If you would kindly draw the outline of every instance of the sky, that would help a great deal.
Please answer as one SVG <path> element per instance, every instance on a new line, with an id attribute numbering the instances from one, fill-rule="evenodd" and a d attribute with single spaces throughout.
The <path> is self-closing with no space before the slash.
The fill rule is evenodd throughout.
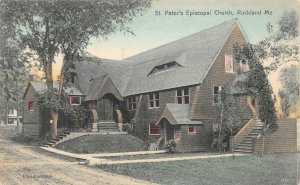
<path id="1" fill-rule="evenodd" d="M 128 25 L 134 33 L 134 35 L 128 33 L 120 32 L 110 35 L 106 39 L 100 38 L 92 38 L 91 43 L 87 49 L 91 54 L 101 58 L 115 59 L 120 60 L 139 53 L 181 38 L 224 22 L 234 18 L 238 19 L 246 35 L 251 43 L 256 43 L 264 39 L 268 34 L 266 30 L 266 26 L 269 22 L 275 26 L 284 11 L 293 9 L 298 10 L 300 6 L 300 0 L 223 0 L 184 0 L 153 0 L 151 8 L 146 11 L 143 16 L 135 17 L 132 22 Z M 276 91 L 281 88 L 278 82 L 278 73 L 270 75 L 269 79 Z M 54 69 L 54 75 L 59 75 L 62 57 L 58 55 Z M 238 14 L 238 12 L 247 12 L 261 12 L 257 15 L 246 15 Z M 193 12 L 201 12 L 200 15 L 188 15 L 186 11 Z M 209 15 L 204 15 L 206 11 L 212 13 Z"/>
<path id="2" fill-rule="evenodd" d="M 153 0 L 151 8 L 146 11 L 143 16 L 135 17 L 132 22 L 128 25 L 134 33 L 134 35 L 129 33 L 119 32 L 109 35 L 107 39 L 99 38 L 92 38 L 87 51 L 96 56 L 101 58 L 116 59 L 121 60 L 133 55 L 184 37 L 202 30 L 216 25 L 237 17 L 251 43 L 256 43 L 267 36 L 266 26 L 269 22 L 275 25 L 281 15 L 285 10 L 296 9 L 300 4 L 300 0 L 249 0 L 198 0 Z M 54 75 L 59 74 L 62 59 L 61 55 L 55 58 L 57 62 L 54 67 Z M 237 11 L 261 11 L 261 15 L 239 15 Z M 211 11 L 211 15 L 195 15 L 191 16 L 186 14 L 186 11 L 207 12 Z M 217 11 L 222 12 L 233 11 L 232 15 L 216 15 Z M 167 12 L 182 12 L 183 15 L 179 14 L 175 15 L 165 14 Z"/>

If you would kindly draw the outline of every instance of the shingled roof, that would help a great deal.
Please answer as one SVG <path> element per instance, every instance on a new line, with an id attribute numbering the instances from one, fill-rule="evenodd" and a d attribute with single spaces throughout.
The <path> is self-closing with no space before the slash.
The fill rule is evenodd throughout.
<path id="1" fill-rule="evenodd" d="M 28 89 L 30 86 L 31 85 L 35 91 L 35 92 L 40 93 L 44 93 L 48 88 L 46 83 L 44 82 L 31 81 L 29 82 L 24 94 L 23 99 L 26 96 Z M 82 94 L 81 92 L 77 87 L 73 86 L 68 86 L 70 87 L 65 87 L 64 90 L 67 94 L 77 96 L 81 96 Z M 60 88 L 59 87 L 58 83 L 54 82 L 53 84 L 53 88 L 56 89 Z"/>
<path id="2" fill-rule="evenodd" d="M 187 104 L 183 104 L 167 103 L 163 112 L 156 124 L 159 124 L 163 118 L 167 119 L 170 124 L 175 125 L 180 124 L 180 125 L 184 124 L 186 125 L 199 124 L 203 124 L 203 122 L 199 121 L 193 121 L 188 118 L 188 115 L 190 106 Z"/>
<path id="3" fill-rule="evenodd" d="M 207 29 L 161 46 L 133 56 L 121 61 L 102 59 L 97 59 L 93 62 L 82 62 L 75 66 L 80 83 L 80 88 L 85 95 L 91 83 L 90 80 L 107 74 L 115 84 L 122 96 L 127 96 L 145 93 L 192 85 L 201 84 L 210 68 L 221 50 L 224 46 L 234 28 L 238 23 L 237 18 Z M 171 62 L 175 61 L 181 66 L 176 68 L 157 73 L 150 74 L 154 67 Z"/>

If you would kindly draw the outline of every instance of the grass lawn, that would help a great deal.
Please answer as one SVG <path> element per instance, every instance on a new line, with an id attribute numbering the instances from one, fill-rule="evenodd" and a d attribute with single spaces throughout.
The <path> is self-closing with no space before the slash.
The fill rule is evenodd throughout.
<path id="1" fill-rule="evenodd" d="M 102 153 L 119 152 L 123 152 L 142 151 L 144 148 L 144 141 L 134 136 L 129 134 L 123 135 L 100 135 L 96 134 L 98 135 L 86 135 L 58 144 L 55 148 L 74 153 Z"/>
<path id="2" fill-rule="evenodd" d="M 120 165 L 103 165 L 96 167 L 106 171 L 129 176 L 140 179 L 162 184 L 185 184 L 190 185 L 194 184 L 207 185 L 279 185 L 295 185 L 297 181 L 297 154 L 300 158 L 300 154 L 292 153 L 287 154 L 276 154 L 260 156 L 254 155 L 229 157 L 210 159 L 179 161 L 155 163 L 124 164 Z"/>

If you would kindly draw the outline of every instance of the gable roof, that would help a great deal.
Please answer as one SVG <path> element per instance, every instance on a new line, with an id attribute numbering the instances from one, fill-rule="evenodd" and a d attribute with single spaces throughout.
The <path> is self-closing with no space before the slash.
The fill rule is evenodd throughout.
<path id="1" fill-rule="evenodd" d="M 180 39 L 161 46 L 130 57 L 125 60 L 120 61 L 116 60 L 98 59 L 97 58 L 93 64 L 85 61 L 76 65 L 76 70 L 79 75 L 80 88 L 84 94 L 86 94 L 91 84 L 90 79 L 99 77 L 107 74 L 115 84 L 122 96 L 127 96 L 169 89 L 198 84 L 201 84 L 222 48 L 223 48 L 231 34 L 235 26 L 239 26 L 237 19 L 233 19 L 218 25 Z M 182 66 L 156 73 L 150 74 L 154 67 L 171 62 L 175 61 Z"/>
<path id="2" fill-rule="evenodd" d="M 174 125 L 178 125 L 186 124 L 190 125 L 195 124 L 204 124 L 200 121 L 193 121 L 188 118 L 189 108 L 190 108 L 189 104 L 183 104 L 167 103 L 163 112 L 156 124 L 159 124 L 163 118 L 167 119 L 170 124 Z"/>
<path id="3" fill-rule="evenodd" d="M 92 80 L 92 82 L 90 86 L 90 88 L 85 98 L 85 101 L 97 100 L 102 98 L 105 94 L 111 93 L 112 94 L 118 99 L 122 101 L 123 99 L 123 98 L 112 81 L 108 75 L 106 75 Z"/>
<path id="4" fill-rule="evenodd" d="M 28 84 L 24 94 L 23 98 L 25 97 L 30 86 L 32 86 L 34 90 L 38 93 L 42 93 L 47 90 L 48 87 L 47 86 L 45 82 L 42 82 L 30 81 Z M 71 86 L 69 87 L 65 87 L 64 90 L 67 94 L 71 95 L 80 96 L 82 95 L 81 91 L 76 87 L 75 86 Z M 59 87 L 58 83 L 54 82 L 53 84 L 53 88 L 56 89 L 60 88 Z"/>
<path id="5" fill-rule="evenodd" d="M 79 80 L 79 84 L 81 92 L 85 95 L 87 95 L 90 87 L 92 83 L 93 79 L 95 79 L 108 75 L 113 82 L 116 87 L 123 96 L 123 94 L 124 90 L 130 74 L 131 74 L 131 62 L 122 61 L 106 59 L 96 58 L 90 58 L 92 59 L 87 59 L 83 61 L 75 63 L 75 69 L 74 69 L 77 74 Z"/>

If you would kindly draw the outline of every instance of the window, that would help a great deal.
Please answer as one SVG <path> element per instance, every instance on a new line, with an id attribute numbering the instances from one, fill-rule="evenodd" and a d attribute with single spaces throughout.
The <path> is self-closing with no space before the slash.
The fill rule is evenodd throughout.
<path id="1" fill-rule="evenodd" d="M 33 111 L 33 101 L 30 101 L 27 103 L 27 107 L 29 111 Z"/>
<path id="2" fill-rule="evenodd" d="M 240 68 L 241 72 L 245 72 L 249 71 L 249 66 L 247 61 L 243 59 L 243 60 L 240 61 Z"/>
<path id="3" fill-rule="evenodd" d="M 81 104 L 81 100 L 80 97 L 74 96 L 70 96 L 69 99 L 69 103 L 72 105 L 80 105 Z"/>
<path id="4" fill-rule="evenodd" d="M 149 75 L 152 74 L 157 73 L 163 71 L 170 70 L 168 69 L 173 69 L 179 67 L 183 67 L 175 61 L 171 61 L 173 62 L 166 63 L 161 65 L 155 66 L 149 74 Z"/>
<path id="5" fill-rule="evenodd" d="M 135 110 L 136 108 L 136 97 L 135 96 L 133 97 L 129 97 L 128 100 L 128 110 Z"/>
<path id="6" fill-rule="evenodd" d="M 181 89 L 177 90 L 176 97 L 176 102 L 179 104 L 189 104 L 189 88 L 183 88 L 185 89 Z"/>
<path id="7" fill-rule="evenodd" d="M 159 135 L 160 127 L 159 125 L 151 124 L 149 124 L 149 135 Z"/>
<path id="8" fill-rule="evenodd" d="M 220 86 L 214 86 L 213 91 L 213 104 L 217 104 L 219 100 L 220 90 L 221 92 L 222 87 Z"/>
<path id="9" fill-rule="evenodd" d="M 189 134 L 196 133 L 196 131 L 195 127 L 191 126 L 188 127 L 188 132 Z"/>
<path id="10" fill-rule="evenodd" d="M 233 73 L 234 72 L 233 65 L 233 59 L 232 55 L 225 55 L 225 72 Z"/>
<path id="11" fill-rule="evenodd" d="M 157 92 L 155 93 L 153 93 L 149 94 L 149 108 L 155 108 L 159 107 L 159 93 Z"/>
<path id="12" fill-rule="evenodd" d="M 75 83 L 76 73 L 71 72 L 70 75 L 70 81 L 71 83 Z"/>

